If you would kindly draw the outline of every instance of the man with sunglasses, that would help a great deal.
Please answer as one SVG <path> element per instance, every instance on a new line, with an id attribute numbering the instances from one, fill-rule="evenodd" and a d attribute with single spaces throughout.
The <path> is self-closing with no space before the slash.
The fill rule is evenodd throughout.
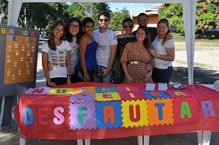
<path id="1" fill-rule="evenodd" d="M 107 83 L 111 83 L 112 81 L 112 68 L 115 58 L 116 53 L 117 45 L 118 44 L 116 35 L 113 31 L 108 28 L 108 26 L 110 22 L 110 16 L 109 12 L 104 11 L 100 13 L 99 13 L 98 17 L 99 25 L 99 29 L 94 31 L 93 33 L 93 37 L 94 39 L 98 44 L 97 53 L 96 51 L 97 67 L 97 72 L 95 76 L 95 82 Z"/>

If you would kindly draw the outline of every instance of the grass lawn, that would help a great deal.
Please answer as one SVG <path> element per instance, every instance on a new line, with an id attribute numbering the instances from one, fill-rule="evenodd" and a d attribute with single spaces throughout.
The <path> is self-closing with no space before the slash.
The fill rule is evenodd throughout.
<path id="1" fill-rule="evenodd" d="M 173 36 L 175 42 L 185 42 L 185 36 L 180 35 L 182 34 L 176 33 L 171 33 Z M 215 43 L 219 43 L 219 39 L 200 39 L 196 38 L 195 41 L 196 42 L 200 42 Z"/>

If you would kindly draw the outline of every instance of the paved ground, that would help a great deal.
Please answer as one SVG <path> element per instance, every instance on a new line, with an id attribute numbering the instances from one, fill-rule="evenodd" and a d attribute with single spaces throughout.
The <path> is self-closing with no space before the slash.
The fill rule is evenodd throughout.
<path id="1" fill-rule="evenodd" d="M 217 44 L 210 46 L 206 46 L 209 44 L 197 43 L 196 45 L 194 66 L 200 68 L 206 69 L 207 70 L 214 71 L 216 74 L 215 79 L 219 79 L 219 48 L 218 44 Z M 165 135 L 159 136 L 152 136 L 150 139 L 150 145 L 198 145 L 196 133 L 188 133 L 184 134 Z M 0 145 L 19 145 L 19 136 L 18 132 L 5 128 L 2 130 L 0 130 Z M 91 144 L 92 145 L 103 145 L 101 144 L 108 145 L 137 145 L 137 137 L 128 137 L 130 138 L 116 139 L 93 140 L 92 139 Z M 185 43 L 176 43 L 176 59 L 174 62 L 174 67 L 187 67 L 187 61 L 186 54 Z M 58 144 L 67 145 L 75 145 L 78 143 L 75 141 L 71 141 L 49 140 L 29 139 L 28 141 L 27 139 L 26 145 L 60 145 Z M 37 81 L 37 86 L 43 86 L 45 85 L 45 81 L 42 70 L 41 59 L 41 53 L 39 53 L 38 58 Z M 211 141 L 211 145 L 219 145 L 219 133 L 213 133 L 212 136 Z"/>
<path id="2" fill-rule="evenodd" d="M 150 139 L 150 145 L 198 145 L 197 137 L 196 133 L 187 133 L 185 134 L 177 134 L 169 135 L 151 136 Z M 111 139 L 95 140 L 91 140 L 91 145 L 137 145 L 137 137 L 129 137 L 127 138 Z M 0 145 L 19 145 L 19 136 L 18 132 L 16 132 L 9 130 L 5 130 L 0 132 Z M 65 141 L 61 140 L 53 140 L 33 139 L 29 139 L 27 140 L 26 141 L 26 145 L 73 145 L 77 145 L 77 143 L 74 139 L 73 141 L 69 140 Z M 219 143 L 219 133 L 213 133 L 211 139 L 211 144 L 209 145 L 218 145 Z"/>

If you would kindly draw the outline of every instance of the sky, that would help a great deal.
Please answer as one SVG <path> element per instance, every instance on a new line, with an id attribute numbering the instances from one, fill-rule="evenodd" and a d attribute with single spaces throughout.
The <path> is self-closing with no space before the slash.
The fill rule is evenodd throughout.
<path id="1" fill-rule="evenodd" d="M 143 12 L 144 12 L 145 9 L 155 7 L 153 6 L 161 5 L 161 3 L 131 3 L 133 4 L 129 3 L 108 3 L 112 11 L 116 11 L 121 10 L 124 8 L 125 8 L 131 12 L 131 6 L 132 8 L 132 12 L 133 14 L 137 14 Z"/>

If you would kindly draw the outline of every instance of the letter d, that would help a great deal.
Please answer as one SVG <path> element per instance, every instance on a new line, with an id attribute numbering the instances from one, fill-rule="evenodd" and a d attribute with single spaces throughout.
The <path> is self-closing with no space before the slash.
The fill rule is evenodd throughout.
<path id="1" fill-rule="evenodd" d="M 22 110 L 24 123 L 25 125 L 29 125 L 33 124 L 34 118 L 33 112 L 31 108 L 23 108 L 23 112 Z"/>

